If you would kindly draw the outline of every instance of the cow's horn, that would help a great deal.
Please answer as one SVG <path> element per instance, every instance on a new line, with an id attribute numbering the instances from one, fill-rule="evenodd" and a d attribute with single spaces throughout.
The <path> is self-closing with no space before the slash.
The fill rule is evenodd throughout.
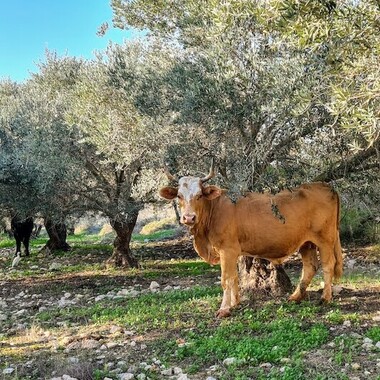
<path id="1" fill-rule="evenodd" d="M 215 161 L 213 157 L 212 160 L 209 174 L 205 177 L 201 179 L 201 182 L 204 183 L 211 179 L 212 178 L 216 175 L 215 170 Z"/>
<path id="2" fill-rule="evenodd" d="M 166 165 L 165 164 L 163 170 L 169 180 L 169 181 L 173 182 L 178 183 L 178 178 L 170 173 Z"/>

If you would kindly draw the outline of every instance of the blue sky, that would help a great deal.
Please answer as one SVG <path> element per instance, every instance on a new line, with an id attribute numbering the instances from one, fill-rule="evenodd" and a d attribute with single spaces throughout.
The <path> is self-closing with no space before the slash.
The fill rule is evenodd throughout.
<path id="1" fill-rule="evenodd" d="M 0 0 L 0 78 L 9 78 L 15 81 L 22 81 L 28 78 L 31 72 L 37 72 L 36 62 L 44 59 L 46 48 L 61 55 L 79 56 L 92 59 L 94 50 L 101 50 L 107 46 L 109 39 L 120 44 L 125 39 L 136 37 L 136 33 L 112 28 L 112 11 L 109 0 Z M 110 28 L 104 37 L 98 37 L 96 33 L 100 25 L 105 22 L 109 22 Z"/>

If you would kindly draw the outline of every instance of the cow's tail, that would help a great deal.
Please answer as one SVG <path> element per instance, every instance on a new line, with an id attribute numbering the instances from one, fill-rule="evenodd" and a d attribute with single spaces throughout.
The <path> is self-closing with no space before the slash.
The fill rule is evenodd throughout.
<path id="1" fill-rule="evenodd" d="M 336 233 L 336 237 L 334 247 L 335 264 L 334 271 L 334 277 L 336 281 L 338 281 L 342 275 L 343 271 L 343 257 L 340 239 L 340 233 L 339 235 L 340 225 L 340 198 L 338 193 L 334 193 L 336 194 L 337 204 L 337 219 L 336 224 L 337 228 Z"/>

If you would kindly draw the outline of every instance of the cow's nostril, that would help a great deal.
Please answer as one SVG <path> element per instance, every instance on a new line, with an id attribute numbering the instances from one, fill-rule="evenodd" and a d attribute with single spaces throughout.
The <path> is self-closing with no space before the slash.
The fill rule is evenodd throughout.
<path id="1" fill-rule="evenodd" d="M 195 223 L 195 220 L 196 216 L 192 214 L 184 214 L 182 218 L 184 224 L 191 224 Z"/>

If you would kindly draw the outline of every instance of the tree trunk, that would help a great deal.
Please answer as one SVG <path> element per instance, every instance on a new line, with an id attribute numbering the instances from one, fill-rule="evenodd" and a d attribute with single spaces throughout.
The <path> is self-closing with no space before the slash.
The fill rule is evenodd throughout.
<path id="1" fill-rule="evenodd" d="M 176 201 L 173 201 L 172 204 L 176 217 L 176 220 L 179 225 L 181 224 L 180 221 L 180 215 Z"/>
<path id="2" fill-rule="evenodd" d="M 45 246 L 42 250 L 49 250 L 50 252 L 58 250 L 69 251 L 70 247 L 66 241 L 67 237 L 67 232 L 65 223 L 55 223 L 49 218 L 45 218 L 45 227 L 49 237 L 49 239 Z"/>
<path id="3" fill-rule="evenodd" d="M 137 259 L 133 257 L 130 248 L 130 244 L 132 233 L 136 223 L 138 215 L 138 212 L 134 212 L 129 214 L 126 220 L 122 221 L 114 219 L 110 221 L 111 226 L 115 231 L 117 235 L 113 243 L 114 247 L 112 256 L 107 260 L 107 263 L 119 267 L 130 267 L 135 268 L 139 267 Z"/>
<path id="4" fill-rule="evenodd" d="M 255 296 L 281 296 L 291 291 L 292 289 L 292 283 L 281 265 L 275 265 L 264 259 L 255 259 L 251 257 L 243 257 L 238 260 L 239 269 L 240 283 L 242 291 L 251 293 L 253 292 Z"/>

